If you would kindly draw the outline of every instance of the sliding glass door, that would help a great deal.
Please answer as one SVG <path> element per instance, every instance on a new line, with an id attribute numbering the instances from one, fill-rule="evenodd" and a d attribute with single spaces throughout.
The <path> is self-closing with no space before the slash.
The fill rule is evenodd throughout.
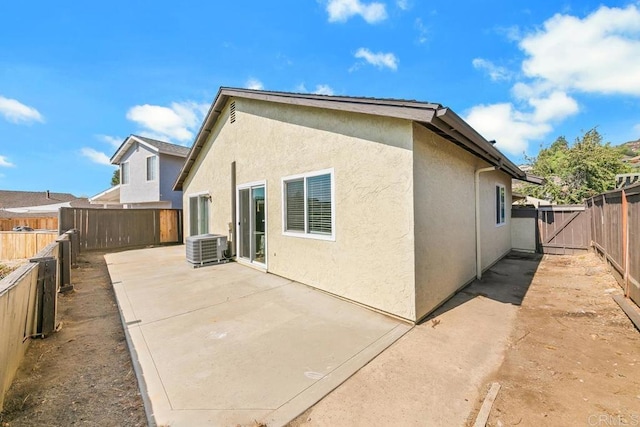
<path id="1" fill-rule="evenodd" d="M 243 260 L 266 267 L 266 227 L 267 225 L 265 187 L 264 183 L 250 184 L 238 187 L 238 256 Z"/>

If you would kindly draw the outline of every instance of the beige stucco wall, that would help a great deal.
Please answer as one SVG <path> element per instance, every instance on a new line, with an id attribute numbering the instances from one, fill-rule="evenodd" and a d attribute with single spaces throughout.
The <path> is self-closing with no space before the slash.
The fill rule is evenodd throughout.
<path id="1" fill-rule="evenodd" d="M 189 233 L 189 195 L 206 191 L 212 195 L 210 210 L 210 232 L 228 234 L 228 224 L 231 220 L 231 162 L 236 161 L 237 185 L 266 179 L 267 207 L 267 255 L 268 271 L 410 320 L 415 320 L 414 281 L 414 258 L 412 144 L 412 124 L 408 121 L 295 106 L 288 106 L 252 100 L 236 99 L 236 123 L 229 123 L 228 112 L 224 111 L 184 185 L 185 235 Z M 333 168 L 335 185 L 335 242 L 285 236 L 282 232 L 282 177 L 315 171 Z"/>
<path id="2" fill-rule="evenodd" d="M 481 192 L 480 198 L 481 204 L 481 221 L 482 269 L 485 270 L 509 252 L 511 248 L 511 207 L 512 203 L 511 190 L 511 177 L 500 171 L 494 171 L 480 174 Z M 496 201 L 495 188 L 498 183 L 505 186 L 505 224 L 498 226 L 496 224 Z"/>
<path id="3" fill-rule="evenodd" d="M 490 166 L 483 161 L 419 125 L 414 124 L 414 155 L 413 164 L 414 184 L 416 314 L 419 319 L 429 313 L 462 286 L 472 280 L 476 276 L 475 217 L 475 198 L 474 175 L 476 169 Z M 481 174 L 481 223 L 482 263 L 484 269 L 494 262 L 510 249 L 509 218 L 503 227 L 495 227 L 495 184 L 499 182 L 506 186 L 507 194 L 507 212 L 510 207 L 510 178 L 500 171 Z"/>

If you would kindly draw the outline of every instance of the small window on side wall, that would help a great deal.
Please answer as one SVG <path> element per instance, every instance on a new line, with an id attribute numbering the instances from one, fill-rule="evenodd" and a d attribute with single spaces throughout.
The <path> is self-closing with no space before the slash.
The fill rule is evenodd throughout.
<path id="1" fill-rule="evenodd" d="M 121 184 L 125 185 L 129 183 L 130 179 L 129 168 L 129 162 L 125 162 L 121 164 Z"/>
<path id="2" fill-rule="evenodd" d="M 325 170 L 283 178 L 283 231 L 285 235 L 330 240 L 334 240 L 334 225 L 335 215 L 333 179 L 333 170 Z"/>
<path id="3" fill-rule="evenodd" d="M 157 177 L 157 156 L 153 155 L 155 156 L 150 156 L 146 158 L 146 180 L 149 181 L 155 181 Z"/>
<path id="4" fill-rule="evenodd" d="M 505 186 L 498 184 L 496 187 L 496 225 L 501 225 L 505 224 L 506 219 L 505 192 Z"/>

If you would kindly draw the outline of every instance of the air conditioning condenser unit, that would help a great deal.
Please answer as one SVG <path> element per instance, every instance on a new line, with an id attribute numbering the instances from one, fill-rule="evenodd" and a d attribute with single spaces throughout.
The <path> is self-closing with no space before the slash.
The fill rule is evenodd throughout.
<path id="1" fill-rule="evenodd" d="M 227 260 L 224 256 L 224 252 L 227 248 L 227 237 L 222 235 L 210 234 L 198 235 L 186 237 L 186 255 L 187 261 L 195 267 L 198 267 L 206 265 L 227 262 Z"/>

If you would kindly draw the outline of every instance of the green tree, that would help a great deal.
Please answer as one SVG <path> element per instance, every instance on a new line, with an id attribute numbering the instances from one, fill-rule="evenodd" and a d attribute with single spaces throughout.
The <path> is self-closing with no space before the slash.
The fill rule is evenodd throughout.
<path id="1" fill-rule="evenodd" d="M 111 180 L 111 186 L 115 186 L 120 184 L 120 170 L 119 168 L 115 170 L 114 171 Z"/>
<path id="2" fill-rule="evenodd" d="M 577 203 L 583 203 L 585 199 L 611 189 L 615 188 L 615 175 L 628 172 L 630 168 L 621 161 L 622 149 L 613 146 L 609 143 L 603 144 L 601 135 L 593 128 L 580 137 L 570 146 L 564 137 L 559 137 L 550 147 L 541 150 L 536 158 L 528 159 L 532 166 L 532 173 L 545 178 L 546 182 L 542 186 L 532 185 L 527 185 L 524 190 L 527 194 L 556 202 L 560 204 Z"/>

